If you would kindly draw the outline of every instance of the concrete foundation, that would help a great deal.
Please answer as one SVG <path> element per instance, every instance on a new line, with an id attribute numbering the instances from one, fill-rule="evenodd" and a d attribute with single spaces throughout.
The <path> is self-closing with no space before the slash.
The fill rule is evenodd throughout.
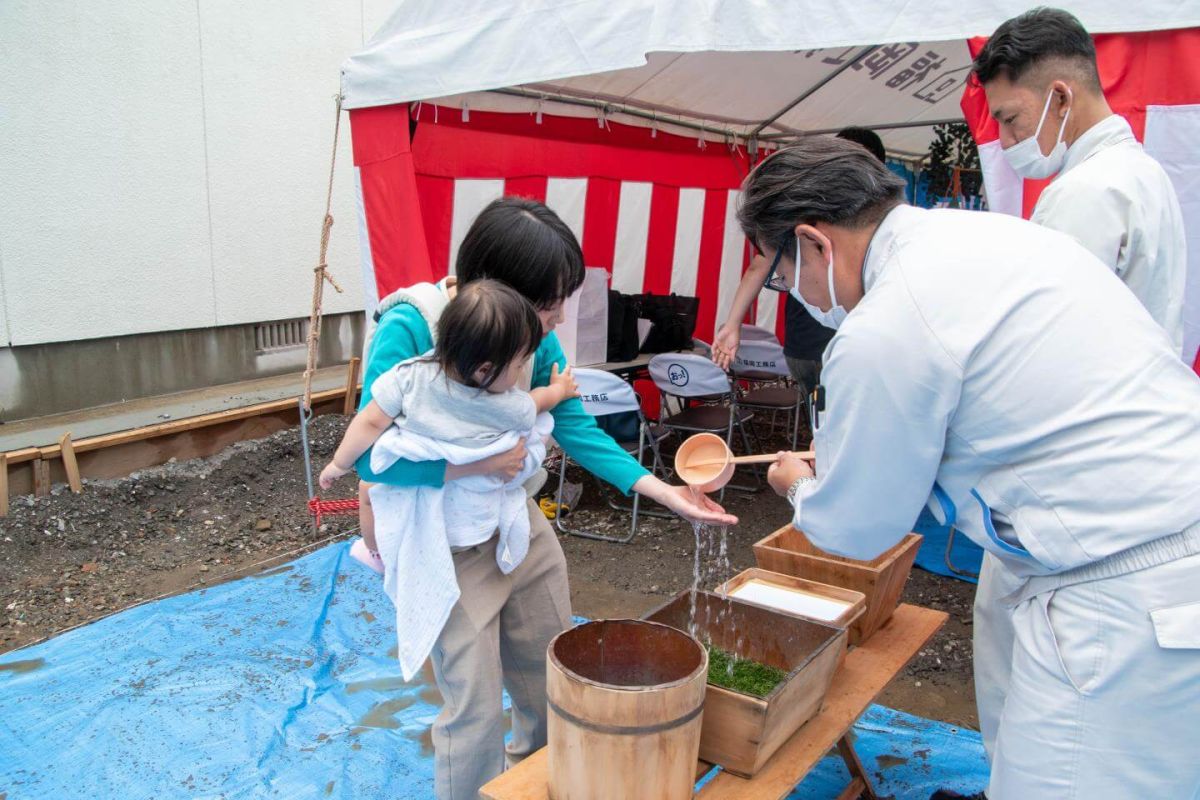
<path id="1" fill-rule="evenodd" d="M 8 422 L 153 396 L 304 370 L 306 346 L 272 346 L 258 325 L 251 324 L 3 348 L 0 352 L 0 422 Z M 344 363 L 362 353 L 366 317 L 360 312 L 324 316 L 317 365 L 323 367 Z"/>

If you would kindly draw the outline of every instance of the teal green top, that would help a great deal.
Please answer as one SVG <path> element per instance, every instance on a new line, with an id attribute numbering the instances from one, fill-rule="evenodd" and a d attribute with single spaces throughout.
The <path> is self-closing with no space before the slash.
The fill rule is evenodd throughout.
<path id="1" fill-rule="evenodd" d="M 553 437 L 571 458 L 589 471 L 627 493 L 638 479 L 650 473 L 599 427 L 577 398 L 562 402 L 551 411 L 555 423 Z M 402 361 L 424 354 L 434 347 L 429 326 L 416 308 L 408 303 L 400 303 L 383 314 L 375 331 L 367 358 L 360 409 L 370 402 L 372 383 L 385 371 Z M 361 480 L 401 486 L 427 485 L 440 487 L 444 482 L 446 461 L 399 461 L 381 474 L 370 470 L 370 449 L 357 462 L 356 467 Z M 548 386 L 553 363 L 564 369 L 567 362 L 557 337 L 552 332 L 544 337 L 535 353 L 532 387 Z"/>

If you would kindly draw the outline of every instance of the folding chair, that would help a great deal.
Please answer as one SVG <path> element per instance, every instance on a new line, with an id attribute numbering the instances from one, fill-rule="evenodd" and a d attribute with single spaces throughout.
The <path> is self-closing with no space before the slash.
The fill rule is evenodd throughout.
<path id="1" fill-rule="evenodd" d="M 743 346 L 748 346 L 754 350 L 760 348 L 765 351 L 774 349 L 779 351 L 779 357 L 782 363 L 782 346 L 774 333 L 754 325 L 743 323 L 740 329 L 740 342 L 739 349 Z M 756 368 L 752 366 L 731 364 L 731 368 L 735 373 L 738 380 L 756 385 L 763 384 L 775 384 L 781 382 L 781 376 L 777 373 L 770 369 Z M 784 371 L 786 379 L 786 363 L 783 362 L 785 367 Z"/>
<path id="2" fill-rule="evenodd" d="M 785 412 L 790 432 L 791 449 L 796 450 L 801 416 L 805 412 L 806 394 L 801 388 L 786 385 L 790 376 L 782 346 L 775 340 L 742 340 L 731 364 L 735 379 L 753 381 L 759 384 L 742 395 L 739 401 L 740 407 L 772 413 L 772 428 L 777 412 Z M 769 382 L 775 385 L 761 385 Z"/>
<path id="3" fill-rule="evenodd" d="M 721 435 L 731 447 L 735 429 L 739 432 L 747 452 L 755 452 L 749 437 L 747 426 L 754 416 L 740 407 L 737 390 L 729 375 L 709 359 L 699 355 L 683 353 L 664 353 L 653 356 L 648 365 L 650 377 L 663 395 L 658 423 L 671 432 L 698 433 L 703 432 Z M 733 486 L 729 487 L 749 491 L 758 491 L 762 486 Z M 680 409 L 672 414 L 669 408 L 672 398 Z"/>
<path id="4" fill-rule="evenodd" d="M 773 332 L 755 325 L 744 323 L 740 326 L 740 338 L 742 342 L 757 341 L 762 341 L 773 342 L 779 345 L 779 340 Z"/>
<path id="5" fill-rule="evenodd" d="M 585 410 L 600 421 L 613 424 L 602 425 L 618 443 L 641 463 L 646 447 L 649 446 L 653 456 L 651 471 L 656 473 L 664 469 L 658 444 L 670 434 L 660 426 L 653 425 L 645 418 L 637 395 L 630 384 L 615 374 L 596 369 L 576 368 L 574 374 L 580 393 L 580 398 Z M 555 516 L 555 525 L 560 532 L 589 539 L 619 543 L 629 543 L 636 533 L 639 514 L 671 519 L 673 514 L 640 509 L 641 496 L 635 493 L 631 507 L 622 505 L 608 498 L 608 505 L 615 510 L 631 512 L 631 523 L 628 535 L 623 537 L 610 536 L 568 527 L 561 512 Z M 561 506 L 563 497 L 568 456 L 563 452 L 559 466 L 559 477 L 556 501 Z M 622 423 L 632 423 L 628 435 L 622 435 Z M 632 436 L 632 426 L 636 426 L 636 437 Z"/>

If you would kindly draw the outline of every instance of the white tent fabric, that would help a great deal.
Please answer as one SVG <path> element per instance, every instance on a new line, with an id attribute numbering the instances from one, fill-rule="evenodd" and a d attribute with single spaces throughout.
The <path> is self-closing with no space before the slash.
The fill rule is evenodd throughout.
<path id="1" fill-rule="evenodd" d="M 872 0 L 782 3 L 759 0 L 547 0 L 506 4 L 461 0 L 409 0 L 401 4 L 363 50 L 344 63 L 342 89 L 347 109 L 449 97 L 449 104 L 509 111 L 533 111 L 547 99 L 571 97 L 610 106 L 609 114 L 632 108 L 660 116 L 665 129 L 674 121 L 705 124 L 711 138 L 819 131 L 857 124 L 879 129 L 891 151 L 923 153 L 930 131 L 889 126 L 962 118 L 957 103 L 968 70 L 967 37 L 989 34 L 1000 22 L 1029 8 L 1031 0 L 936 0 L 921 4 L 898 4 Z M 1200 4 L 1150 0 L 1138 4 L 1110 0 L 1081 0 L 1067 5 L 1093 33 L 1200 26 Z M 500 89 L 520 91 L 525 97 L 493 95 L 482 98 L 471 93 Z M 557 102 L 546 113 L 565 113 Z"/>

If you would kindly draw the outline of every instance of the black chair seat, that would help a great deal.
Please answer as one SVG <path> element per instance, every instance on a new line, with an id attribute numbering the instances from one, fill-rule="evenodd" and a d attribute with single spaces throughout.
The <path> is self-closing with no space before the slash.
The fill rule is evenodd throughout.
<path id="1" fill-rule="evenodd" d="M 793 387 L 765 387 L 747 392 L 739 401 L 740 405 L 776 409 L 789 409 L 795 407 L 800 399 L 799 390 Z"/>
<path id="2" fill-rule="evenodd" d="M 663 420 L 662 424 L 668 427 L 703 432 L 724 432 L 729 428 L 730 410 L 725 406 L 702 405 L 688 408 Z M 734 424 L 744 424 L 752 418 L 752 414 L 739 408 Z"/>

